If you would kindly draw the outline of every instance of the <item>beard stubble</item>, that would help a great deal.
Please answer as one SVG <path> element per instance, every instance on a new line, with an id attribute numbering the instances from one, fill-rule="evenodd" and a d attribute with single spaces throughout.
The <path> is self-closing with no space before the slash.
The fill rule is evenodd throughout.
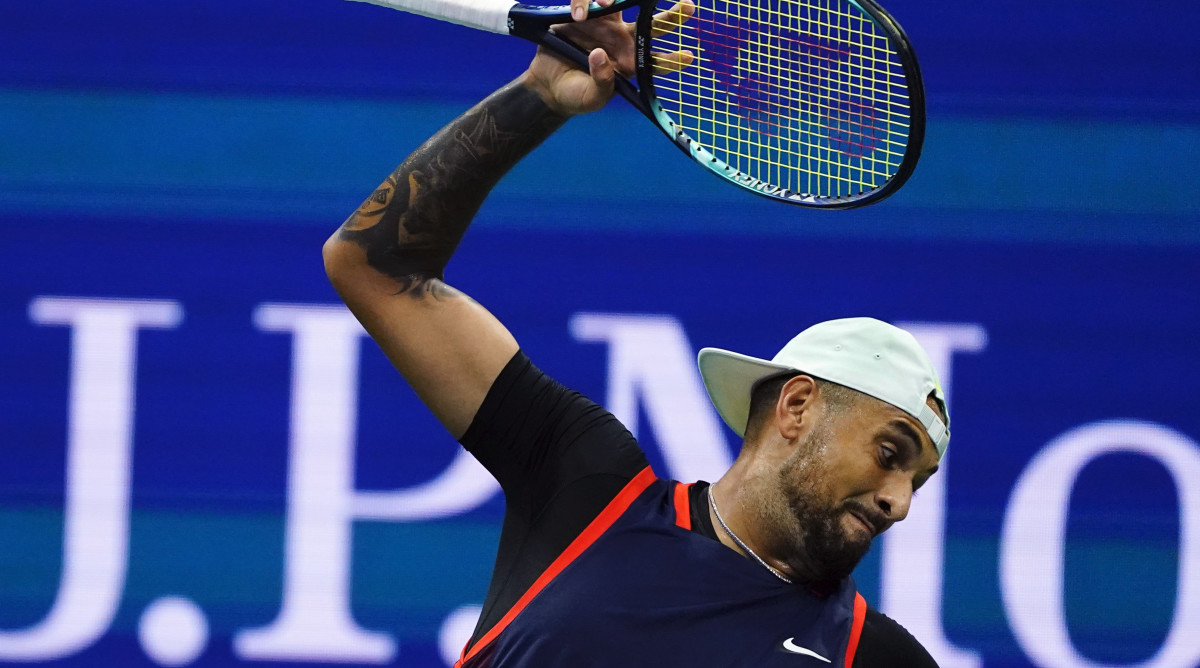
<path id="1" fill-rule="evenodd" d="M 833 441 L 828 417 L 799 445 L 778 470 L 773 502 L 761 505 L 759 509 L 760 520 L 766 522 L 777 543 L 781 543 L 788 563 L 801 579 L 811 584 L 832 585 L 848 577 L 871 547 L 871 537 L 848 536 L 842 524 L 843 517 L 856 505 L 849 500 L 842 502 L 832 499 L 828 481 L 834 473 L 827 455 Z"/>

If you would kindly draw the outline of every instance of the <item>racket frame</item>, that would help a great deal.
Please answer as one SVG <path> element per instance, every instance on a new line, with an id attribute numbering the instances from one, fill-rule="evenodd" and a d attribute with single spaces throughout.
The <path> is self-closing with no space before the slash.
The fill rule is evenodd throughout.
<path id="1" fill-rule="evenodd" d="M 647 37 L 651 34 L 653 12 L 645 9 L 639 14 L 636 34 L 638 91 L 645 107 L 641 108 L 680 149 L 718 176 L 756 194 L 775 200 L 807 207 L 831 210 L 855 208 L 877 203 L 895 193 L 911 176 L 920 157 L 925 133 L 925 99 L 923 82 L 915 52 L 907 35 L 891 15 L 873 0 L 846 0 L 858 8 L 886 33 L 904 72 L 910 111 L 907 140 L 903 158 L 895 173 L 884 184 L 858 194 L 835 196 L 820 196 L 783 190 L 740 171 L 718 158 L 700 143 L 694 141 L 674 121 L 658 100 L 653 79 L 653 66 L 643 66 L 644 59 L 653 57 Z"/>
<path id="2" fill-rule="evenodd" d="M 925 131 L 925 98 L 922 79 L 913 47 L 899 24 L 875 0 L 846 0 L 859 9 L 886 34 L 904 72 L 909 104 L 908 135 L 903 157 L 894 174 L 880 186 L 852 195 L 825 196 L 794 192 L 760 180 L 729 165 L 687 134 L 672 118 L 655 93 L 652 41 L 653 21 L 657 0 L 619 0 L 606 7 L 592 1 L 588 7 L 588 19 L 614 14 L 633 7 L 639 8 L 634 37 L 637 86 L 618 73 L 614 82 L 616 91 L 656 125 L 681 150 L 712 173 L 750 192 L 775 200 L 808 207 L 826 209 L 847 209 L 875 203 L 893 194 L 909 179 L 920 157 Z M 553 25 L 574 22 L 568 5 L 548 6 L 490 0 L 481 7 L 478 0 L 362 0 L 493 32 L 503 31 L 545 47 L 582 69 L 588 70 L 587 51 L 552 30 Z M 507 21 L 499 21 L 507 5 Z"/>

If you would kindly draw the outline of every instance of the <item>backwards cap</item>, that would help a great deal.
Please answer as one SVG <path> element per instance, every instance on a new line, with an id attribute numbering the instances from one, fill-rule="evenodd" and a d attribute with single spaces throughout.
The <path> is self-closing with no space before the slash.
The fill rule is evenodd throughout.
<path id="1" fill-rule="evenodd" d="M 890 324 L 871 318 L 848 318 L 819 323 L 803 331 L 790 341 L 769 361 L 715 348 L 704 348 L 698 354 L 698 365 L 710 399 L 725 422 L 740 436 L 744 436 L 749 414 L 751 391 L 757 382 L 785 371 L 797 371 L 845 386 L 886 402 L 910 414 L 922 424 L 936 447 L 940 460 L 949 442 L 949 427 L 926 402 L 932 393 L 949 418 L 944 395 L 935 370 L 926 353 L 911 334 Z"/>

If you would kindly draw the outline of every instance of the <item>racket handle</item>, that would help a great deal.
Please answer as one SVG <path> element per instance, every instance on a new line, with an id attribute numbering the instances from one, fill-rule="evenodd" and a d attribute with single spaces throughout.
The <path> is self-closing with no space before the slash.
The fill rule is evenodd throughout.
<path id="1" fill-rule="evenodd" d="M 508 15 L 511 8 L 518 3 L 511 0 L 352 0 L 391 8 L 427 17 L 450 22 L 476 29 L 502 34 L 509 34 Z"/>

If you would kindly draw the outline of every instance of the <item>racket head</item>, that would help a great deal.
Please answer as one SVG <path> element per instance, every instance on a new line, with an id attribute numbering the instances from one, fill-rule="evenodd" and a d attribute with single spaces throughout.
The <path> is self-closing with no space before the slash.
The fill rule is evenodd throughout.
<path id="1" fill-rule="evenodd" d="M 918 162 L 925 132 L 924 91 L 915 52 L 899 24 L 872 0 L 697 0 L 693 16 L 685 20 L 669 13 L 675 0 L 647 0 L 658 7 L 644 6 L 638 17 L 636 35 L 639 92 L 650 115 L 679 148 L 719 177 L 766 198 L 807 207 L 841 209 L 868 205 L 888 197 L 906 182 Z M 682 69 L 665 66 L 656 54 L 690 51 L 695 59 Z"/>

